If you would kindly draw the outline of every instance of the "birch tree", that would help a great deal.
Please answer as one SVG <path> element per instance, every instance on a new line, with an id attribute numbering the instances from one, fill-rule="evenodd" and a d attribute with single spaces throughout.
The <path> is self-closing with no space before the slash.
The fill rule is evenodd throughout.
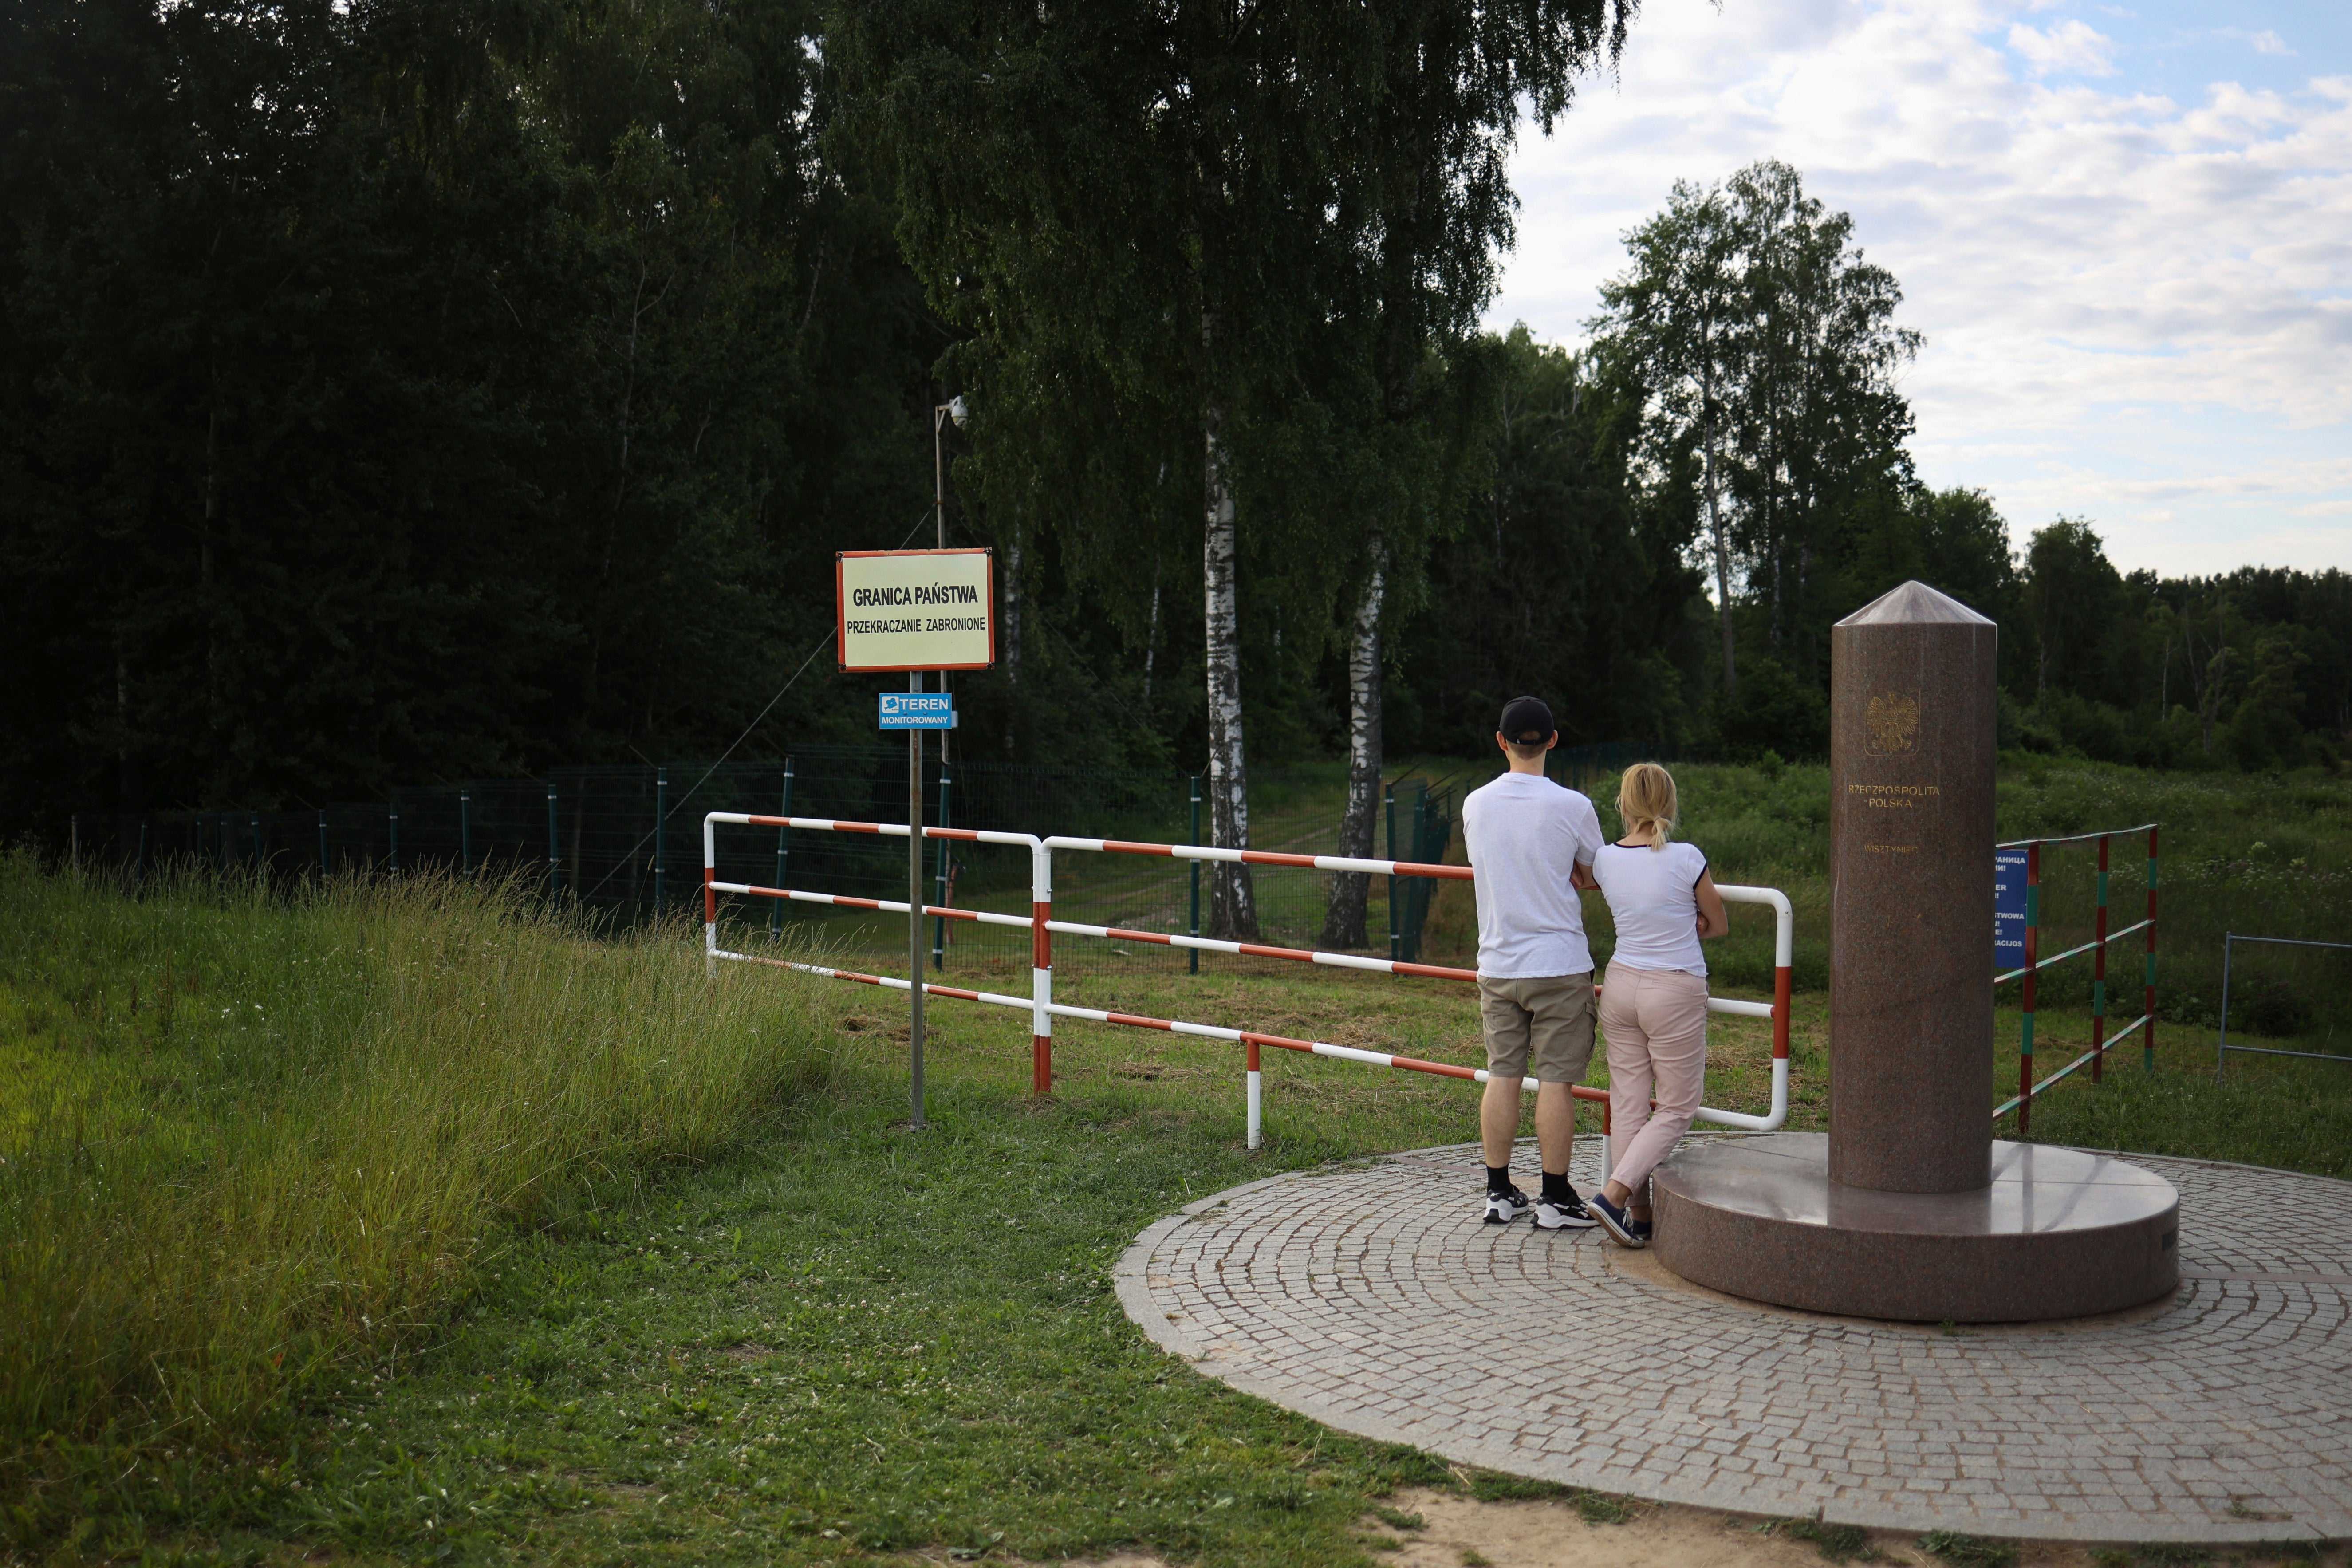
<path id="1" fill-rule="evenodd" d="M 1293 559 L 1319 559 L 1331 509 L 1282 483 L 1285 454 L 1324 443 L 1324 432 L 1378 424 L 1386 405 L 1374 395 L 1356 420 L 1316 366 L 1346 363 L 1328 340 L 1368 342 L 1391 326 L 1414 374 L 1431 321 L 1421 298 L 1437 279 L 1447 300 L 1480 300 L 1508 210 L 1500 162 L 1522 101 L 1546 124 L 1565 108 L 1578 73 L 1621 42 L 1631 0 L 1548 0 L 1465 12 L 1436 1 L 1372 11 L 1330 0 L 1270 5 L 1222 0 L 1156 0 L 1055 9 L 1003 0 L 906 0 L 897 5 L 844 7 L 827 45 L 867 105 L 857 128 L 896 176 L 902 246 L 942 314 L 972 337 L 1043 457 L 992 469 L 1045 480 L 1033 499 L 1066 536 L 1065 559 L 1104 592 L 1106 611 L 1140 623 L 1154 530 L 1167 523 L 1142 477 L 1165 460 L 1198 476 L 1213 843 L 1248 847 L 1239 578 L 1245 527 L 1285 531 Z M 1256 904 L 1246 867 L 1219 863 L 1212 879 L 1211 930 L 1223 937 L 1255 935 Z M 1449 220 L 1447 191 L 1467 178 L 1480 195 Z M 1439 248 L 1466 236 L 1474 242 L 1458 257 Z"/>

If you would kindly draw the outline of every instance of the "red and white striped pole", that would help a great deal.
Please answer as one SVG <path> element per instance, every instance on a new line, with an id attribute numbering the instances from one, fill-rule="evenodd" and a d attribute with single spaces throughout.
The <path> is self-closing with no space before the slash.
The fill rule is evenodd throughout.
<path id="1" fill-rule="evenodd" d="M 1052 901 L 1052 852 L 1050 847 L 1039 843 L 1033 847 L 1033 963 L 1032 984 L 1033 1050 L 1033 1094 L 1043 1098 L 1052 1090 L 1052 932 L 1049 925 Z"/>

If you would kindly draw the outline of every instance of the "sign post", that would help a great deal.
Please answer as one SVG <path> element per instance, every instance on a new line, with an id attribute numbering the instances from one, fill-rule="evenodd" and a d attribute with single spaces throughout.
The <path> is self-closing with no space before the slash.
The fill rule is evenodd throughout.
<path id="1" fill-rule="evenodd" d="M 945 731 L 955 725 L 951 696 L 944 690 L 947 670 L 989 668 L 994 661 L 994 627 L 990 551 L 968 550 L 836 552 L 837 657 L 843 673 L 907 673 L 909 691 L 880 693 L 878 720 L 882 730 L 905 730 L 908 740 L 908 919 L 911 1127 L 924 1129 L 923 837 L 922 737 L 925 729 Z M 925 694 L 922 671 L 941 670 L 940 692 Z"/>

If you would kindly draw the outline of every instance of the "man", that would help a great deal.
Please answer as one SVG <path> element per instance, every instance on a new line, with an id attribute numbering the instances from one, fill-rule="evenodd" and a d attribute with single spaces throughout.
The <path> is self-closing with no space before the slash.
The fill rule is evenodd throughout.
<path id="1" fill-rule="evenodd" d="M 1591 866 L 1604 839 L 1590 799 L 1545 777 L 1545 756 L 1558 742 L 1557 729 L 1547 703 L 1521 696 L 1505 706 L 1496 737 L 1508 771 L 1468 795 L 1462 809 L 1467 853 L 1474 869 L 1478 930 L 1478 985 L 1489 1075 L 1480 1110 L 1487 1182 L 1485 1220 L 1506 1225 L 1531 1206 L 1511 1180 L 1509 1163 L 1521 1112 L 1521 1080 L 1532 1069 L 1538 1085 L 1535 1120 L 1543 1171 L 1534 1221 L 1541 1229 L 1588 1228 L 1595 1223 L 1568 1180 L 1575 1108 L 1570 1088 L 1584 1076 L 1595 1044 L 1592 964 L 1574 879 Z"/>

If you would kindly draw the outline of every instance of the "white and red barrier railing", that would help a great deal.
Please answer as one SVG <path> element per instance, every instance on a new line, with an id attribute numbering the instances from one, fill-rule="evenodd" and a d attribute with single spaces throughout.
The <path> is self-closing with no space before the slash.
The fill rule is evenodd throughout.
<path id="1" fill-rule="evenodd" d="M 1454 880 L 1474 880 L 1471 867 L 1122 841 L 925 827 L 923 837 L 1027 847 L 1032 853 L 1032 912 L 1026 916 L 925 904 L 921 915 L 1030 930 L 1033 940 L 1031 994 L 1024 997 L 925 982 L 922 994 L 1029 1010 L 1033 1017 L 1033 1091 L 1050 1091 L 1052 1021 L 1057 1016 L 1242 1044 L 1245 1047 L 1248 1147 L 1261 1145 L 1263 1100 L 1262 1047 L 1481 1083 L 1490 1076 L 1483 1069 L 1248 1030 L 1058 1004 L 1052 996 L 1053 933 L 1187 948 L 1403 976 L 1475 984 L 1475 971 L 1455 967 L 1059 921 L 1052 917 L 1052 865 L 1055 851 L 1126 854 Z M 906 825 L 712 812 L 705 819 L 706 953 L 712 967 L 720 960 L 758 963 L 896 990 L 913 991 L 913 980 L 723 950 L 718 943 L 718 897 L 720 893 L 902 914 L 914 913 L 908 903 L 717 880 L 716 828 L 724 824 L 906 837 Z M 1775 993 L 1771 1004 L 1710 996 L 1707 1007 L 1717 1013 L 1770 1019 L 1774 1025 L 1770 1108 L 1761 1115 L 1701 1107 L 1697 1119 L 1746 1131 L 1773 1131 L 1787 1118 L 1793 921 L 1790 901 L 1778 889 L 1719 886 L 1725 901 L 1767 905 L 1775 910 Z M 1608 1131 L 1607 1094 L 1573 1085 L 1574 1097 L 1602 1103 L 1604 1133 Z"/>

